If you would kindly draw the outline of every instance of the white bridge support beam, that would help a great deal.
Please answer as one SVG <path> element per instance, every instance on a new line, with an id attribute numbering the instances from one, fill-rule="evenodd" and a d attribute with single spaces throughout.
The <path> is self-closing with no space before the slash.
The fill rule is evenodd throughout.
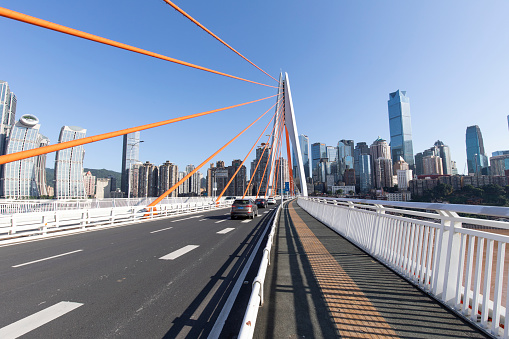
<path id="1" fill-rule="evenodd" d="M 300 191 L 302 196 L 308 196 L 306 181 L 301 151 L 293 105 L 288 75 L 285 71 L 284 79 L 281 73 L 279 79 L 281 86 L 278 90 L 278 94 L 277 101 L 283 96 L 283 100 L 277 105 L 276 110 L 277 113 L 274 119 L 274 124 L 275 126 L 272 141 L 273 152 L 271 153 L 269 179 L 269 189 L 266 195 L 271 195 L 273 186 L 275 187 L 273 182 L 275 179 L 274 172 L 274 168 L 277 159 L 276 146 L 281 138 L 285 139 L 284 134 L 284 129 L 280 130 L 279 120 L 280 114 L 284 114 L 285 116 L 284 122 L 288 131 L 292 149 L 297 164 L 291 164 L 297 167 L 298 176 L 294 175 L 299 182 Z M 283 109 L 279 112 L 280 105 L 284 105 Z"/>

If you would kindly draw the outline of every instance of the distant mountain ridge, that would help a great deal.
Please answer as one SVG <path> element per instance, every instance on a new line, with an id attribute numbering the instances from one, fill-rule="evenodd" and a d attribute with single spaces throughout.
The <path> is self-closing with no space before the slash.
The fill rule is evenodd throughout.
<path id="1" fill-rule="evenodd" d="M 97 178 L 109 178 L 110 176 L 115 178 L 116 180 L 116 188 L 120 188 L 121 173 L 119 172 L 114 171 L 105 169 L 96 169 L 84 168 L 85 173 L 86 172 L 90 171 L 92 175 L 93 175 Z M 50 168 L 46 168 L 46 184 L 54 188 L 54 169 Z"/>

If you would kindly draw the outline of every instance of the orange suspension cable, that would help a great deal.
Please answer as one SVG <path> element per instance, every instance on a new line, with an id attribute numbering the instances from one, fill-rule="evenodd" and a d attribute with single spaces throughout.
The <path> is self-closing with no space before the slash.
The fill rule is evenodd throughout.
<path id="1" fill-rule="evenodd" d="M 232 177 L 219 195 L 216 200 L 216 204 L 218 204 L 220 199 L 228 188 L 240 170 L 250 154 L 270 124 L 272 119 L 273 119 L 277 112 L 276 111 L 260 135 L 251 148 L 246 156 L 241 163 Z M 274 105 L 271 108 L 275 106 L 281 99 Z"/>
<path id="2" fill-rule="evenodd" d="M 224 76 L 227 77 L 252 83 L 273 88 L 279 88 L 277 87 L 264 84 L 238 77 L 193 64 L 142 49 L 91 34 L 57 24 L 41 19 L 27 15 L 1 7 L 0 8 L 0 16 L 23 22 L 63 33 L 104 44 L 141 54 L 193 68 Z"/>
<path id="3" fill-rule="evenodd" d="M 277 192 L 279 177 L 279 175 L 281 171 L 279 170 L 278 169 L 281 163 L 281 167 L 282 165 L 282 159 L 281 155 L 282 151 L 282 138 L 280 138 L 279 143 L 277 155 L 277 159 L 275 169 L 274 169 L 276 173 L 275 174 L 275 179 L 277 179 L 273 183 L 275 186 L 271 193 L 272 193 L 271 196 L 275 196 L 275 192 Z"/>
<path id="4" fill-rule="evenodd" d="M 284 118 L 283 114 L 281 114 L 278 129 L 276 136 L 279 136 L 277 144 L 273 145 L 274 151 L 274 155 L 277 156 L 279 141 L 280 143 L 280 137 L 284 123 Z M 266 185 L 265 196 L 267 196 L 270 178 L 270 174 Z M 275 160 L 274 163 L 271 161 L 271 167 L 270 171 L 276 170 L 273 168 L 272 168 L 275 164 Z M 269 157 L 270 159 L 270 154 Z"/>
<path id="5" fill-rule="evenodd" d="M 266 172 L 268 164 L 270 161 L 271 157 L 274 147 L 274 145 L 271 145 L 267 162 L 265 166 L 261 181 L 257 191 L 256 198 L 258 198 L 260 190 L 262 186 L 264 177 L 265 177 Z M 268 178 L 266 191 L 267 191 L 269 178 Z M 281 117 L 280 118 L 279 116 L 278 121 L 281 121 Z M 267 194 L 266 193 L 265 191 L 265 197 Z M 276 126 L 276 125 L 277 124 L 273 125 Z"/>
<path id="6" fill-rule="evenodd" d="M 264 100 L 274 97 L 275 95 L 268 97 L 244 103 L 226 107 L 204 112 L 158 122 L 107 133 L 97 135 L 61 143 L 37 148 L 33 149 L 0 156 L 0 164 L 3 164 L 36 156 L 86 144 L 102 140 L 111 138 L 130 133 L 153 128 L 189 119 L 214 113 Z"/>
<path id="7" fill-rule="evenodd" d="M 261 71 L 276 81 L 279 82 L 279 81 L 267 73 L 244 56 L 216 35 L 209 30 L 183 10 L 180 8 L 175 4 L 169 0 L 164 0 L 165 2 L 191 21 L 199 27 L 205 31 L 223 44 L 241 57 L 259 70 Z"/>
<path id="8" fill-rule="evenodd" d="M 287 128 L 285 124 L 286 139 L 287 151 L 288 162 L 289 174 L 290 188 L 290 192 L 293 192 L 293 184 L 294 186 L 293 178 L 293 174 L 291 157 L 290 146 L 288 129 Z"/>
<path id="9" fill-rule="evenodd" d="M 156 199 L 150 204 L 146 207 L 152 207 L 156 205 L 168 195 L 172 193 L 179 186 L 206 164 L 235 140 L 251 127 L 276 105 L 275 104 L 259 117 L 243 130 L 223 146 L 217 151 L 209 157 L 204 161 L 197 167 L 189 173 L 187 175 L 168 190 Z"/>
<path id="10" fill-rule="evenodd" d="M 255 168 L 251 177 L 249 183 L 244 192 L 243 199 L 244 199 L 250 186 L 251 186 L 252 181 L 254 178 L 256 174 L 257 168 L 258 168 L 262 158 L 267 148 L 267 146 L 266 146 L 269 142 L 270 138 L 273 134 L 275 130 L 275 126 L 277 125 L 274 125 L 270 134 L 268 137 L 267 141 L 264 146 L 264 148 Z"/>

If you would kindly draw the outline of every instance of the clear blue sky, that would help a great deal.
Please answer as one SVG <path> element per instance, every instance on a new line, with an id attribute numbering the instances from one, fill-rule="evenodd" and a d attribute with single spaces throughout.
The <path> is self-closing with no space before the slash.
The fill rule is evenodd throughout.
<path id="1" fill-rule="evenodd" d="M 447 1 L 439 2 L 395 1 L 178 1 L 178 5 L 274 77 L 282 70 L 289 73 L 299 133 L 308 135 L 311 141 L 335 145 L 342 138 L 371 143 L 379 136 L 389 140 L 387 104 L 389 93 L 399 89 L 407 91 L 411 106 L 414 154 L 430 147 L 438 138 L 448 145 L 461 174 L 465 163 L 465 132 L 467 125 L 480 125 L 488 157 L 493 151 L 509 149 L 508 117 L 509 111 L 509 1 Z M 0 18 L 3 46 L 0 55 L 0 79 L 8 82 L 18 98 L 18 116 L 28 112 L 40 117 L 42 133 L 55 143 L 62 125 L 76 125 L 87 129 L 88 136 L 239 103 L 275 94 L 274 89 L 226 78 L 6 19 Z M 233 53 L 160 0 L 141 1 L 123 0 L 93 0 L 80 2 L 59 0 L 0 1 L 0 6 L 179 59 L 256 81 L 271 84 L 275 82 Z M 160 165 L 168 159 L 183 168 L 188 164 L 200 163 L 275 102 L 269 101 L 143 132 L 139 159 Z M 121 137 L 86 146 L 85 167 L 120 170 L 122 145 Z M 243 158 L 267 122 L 268 116 L 215 159 L 231 163 L 232 159 Z M 48 156 L 48 167 L 53 167 L 54 156 Z"/>

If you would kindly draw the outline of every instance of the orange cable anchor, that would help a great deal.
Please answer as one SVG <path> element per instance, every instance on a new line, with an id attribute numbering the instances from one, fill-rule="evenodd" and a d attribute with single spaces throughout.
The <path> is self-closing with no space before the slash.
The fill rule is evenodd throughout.
<path id="1" fill-rule="evenodd" d="M 189 173 L 187 175 L 168 190 L 156 199 L 150 204 L 146 207 L 152 207 L 156 205 L 168 195 L 170 194 L 191 176 L 195 173 L 202 167 L 223 150 L 235 140 L 251 127 L 266 114 L 269 110 L 273 108 L 276 104 L 275 104 L 259 117 L 243 130 L 223 146 L 217 151 L 209 157 L 204 161 L 197 167 Z"/>
<path id="2" fill-rule="evenodd" d="M 275 95 L 268 97 L 240 104 L 230 106 L 200 113 L 185 116 L 154 123 L 139 126 L 112 132 L 97 135 L 65 142 L 14 153 L 0 156 L 0 164 L 3 164 L 32 157 L 86 144 L 102 140 L 111 138 L 130 133 L 153 128 L 189 119 L 214 113 L 264 100 L 274 97 Z"/>
<path id="3" fill-rule="evenodd" d="M 164 0 L 166 3 L 172 7 L 177 11 L 190 20 L 199 27 L 205 31 L 223 44 L 231 50 L 237 54 L 252 65 L 279 83 L 279 81 L 267 73 L 262 69 L 256 65 L 228 44 L 204 26 L 175 4 L 169 0 Z"/>
<path id="4" fill-rule="evenodd" d="M 21 13 L 0 7 L 0 16 L 23 22 L 63 33 L 104 44 L 141 54 L 193 68 L 224 76 L 227 77 L 268 87 L 279 88 L 279 87 L 264 84 L 242 78 L 196 65 L 160 54 L 152 52 L 115 41 L 81 31 L 34 17 Z"/>
<path id="5" fill-rule="evenodd" d="M 240 165 L 237 169 L 232 177 L 219 195 L 216 200 L 216 204 L 218 204 L 220 199 L 228 188 L 240 170 L 250 154 L 270 124 L 277 112 L 276 111 L 262 132 L 249 151 L 246 156 L 243 160 Z M 275 105 L 280 101 L 279 99 L 278 101 Z"/>

